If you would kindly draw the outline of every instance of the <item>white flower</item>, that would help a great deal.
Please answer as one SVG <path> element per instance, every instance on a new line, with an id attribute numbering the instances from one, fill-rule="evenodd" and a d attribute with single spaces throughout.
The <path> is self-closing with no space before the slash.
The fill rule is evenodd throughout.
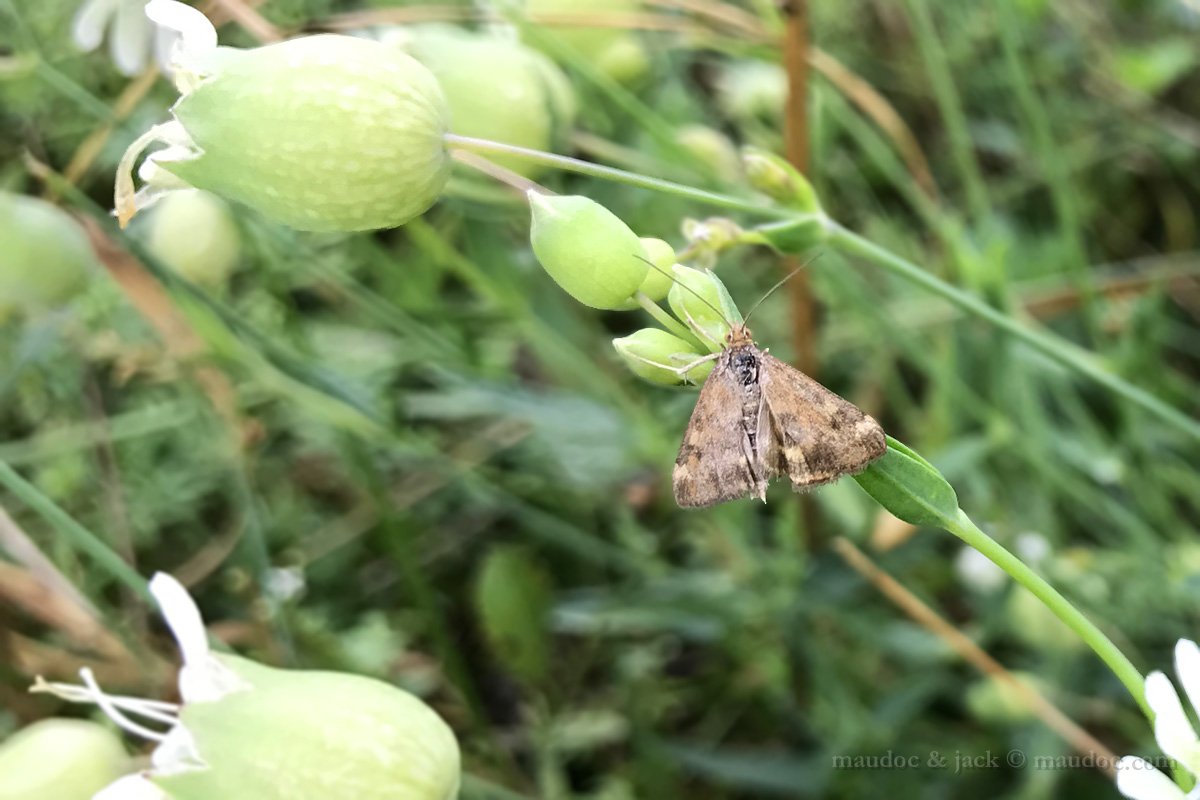
<path id="1" fill-rule="evenodd" d="M 118 726 L 132 734 L 159 743 L 151 757 L 153 774 L 167 775 L 204 768 L 206 764 L 197 753 L 193 737 L 180 721 L 181 705 L 161 701 L 108 695 L 99 688 L 90 669 L 85 668 L 80 671 L 84 686 L 44 682 L 39 678 L 32 691 L 50 693 L 71 702 L 94 703 Z M 149 588 L 180 648 L 183 664 L 179 674 L 179 693 L 185 704 L 214 702 L 232 693 L 249 690 L 250 686 L 212 655 L 201 615 L 192 598 L 178 581 L 166 573 L 157 573 L 151 581 Z M 148 772 L 122 778 L 95 796 L 94 800 L 156 800 L 168 796 L 149 780 Z M 132 717 L 169 727 L 165 732 L 145 725 Z"/>
<path id="2" fill-rule="evenodd" d="M 77 12 L 72 24 L 72 37 L 76 45 L 87 53 L 98 48 L 103 40 L 106 28 L 112 28 L 109 34 L 109 48 L 114 64 L 121 73 L 131 76 L 140 72 L 146 67 L 151 46 L 161 67 L 167 72 L 169 52 L 177 35 L 166 29 L 156 30 L 144 13 L 145 0 L 86 0 Z"/>
<path id="3" fill-rule="evenodd" d="M 94 800 L 170 800 L 182 797 L 219 798 L 223 800 L 324 800 L 347 796 L 362 800 L 452 800 L 457 794 L 460 777 L 460 755 L 454 733 L 436 713 L 417 698 L 385 682 L 334 672 L 280 670 L 231 655 L 212 653 L 198 608 L 184 588 L 167 574 L 157 574 L 149 587 L 183 654 L 178 686 L 182 704 L 110 695 L 99 689 L 90 670 L 80 670 L 84 685 L 51 684 L 39 679 L 33 688 L 69 701 L 94 703 L 123 730 L 156 743 L 149 770 L 119 779 L 95 795 Z"/>
<path id="4" fill-rule="evenodd" d="M 1146 701 L 1155 715 L 1154 728 L 1156 740 L 1162 752 L 1176 761 L 1194 776 L 1200 776 L 1200 740 L 1187 715 L 1177 691 L 1165 674 L 1157 670 L 1146 677 L 1144 691 Z M 1200 785 L 1187 794 L 1166 776 L 1143 759 L 1127 755 L 1117 765 L 1117 788 L 1127 797 L 1137 800 L 1200 800 Z M 1175 647 L 1175 672 L 1193 710 L 1200 715 L 1200 648 L 1192 640 L 1180 639 Z"/>

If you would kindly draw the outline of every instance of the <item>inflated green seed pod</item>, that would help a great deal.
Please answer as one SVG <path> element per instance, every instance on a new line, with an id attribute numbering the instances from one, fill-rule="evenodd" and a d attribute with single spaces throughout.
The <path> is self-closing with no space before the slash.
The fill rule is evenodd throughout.
<path id="1" fill-rule="evenodd" d="M 176 800 L 327 800 L 334 797 L 361 800 L 449 800 L 457 795 L 460 779 L 460 752 L 454 734 L 434 711 L 414 696 L 382 681 L 342 673 L 274 669 L 233 655 L 214 656 L 250 686 L 213 701 L 186 703 L 180 717 L 206 767 L 164 775 L 151 775 L 151 780 Z"/>
<path id="2" fill-rule="evenodd" d="M 0 744 L 0 800 L 87 800 L 126 771 L 129 761 L 119 738 L 110 728 L 90 721 L 73 719 L 46 719 L 27 726 Z"/>
<path id="3" fill-rule="evenodd" d="M 560 69 L 542 54 L 516 41 L 490 36 L 473 34 L 444 26 L 428 26 L 409 33 L 407 49 L 434 73 L 446 96 L 450 111 L 452 132 L 459 135 L 477 137 L 538 150 L 553 150 L 573 124 L 576 111 L 576 103 L 572 86 Z M 538 175 L 545 168 L 528 160 L 493 154 L 491 160 L 528 177 Z"/>
<path id="4" fill-rule="evenodd" d="M 186 184 L 241 202 L 278 221 L 304 230 L 353 231 L 398 226 L 424 212 L 441 195 L 451 164 L 443 139 L 449 119 L 442 91 L 430 71 L 409 55 L 375 41 L 337 35 L 316 35 L 242 51 L 219 47 L 196 61 L 194 74 L 180 69 L 176 76 L 184 93 L 172 109 L 176 122 L 152 129 L 127 150 L 118 179 L 116 205 L 122 223 L 133 215 L 141 198 L 132 194 L 131 180 L 124 172 L 148 145 L 159 140 L 172 146 L 149 156 L 141 173 L 151 184 L 170 189 Z M 175 4 L 155 2 L 151 6 L 172 10 Z"/>

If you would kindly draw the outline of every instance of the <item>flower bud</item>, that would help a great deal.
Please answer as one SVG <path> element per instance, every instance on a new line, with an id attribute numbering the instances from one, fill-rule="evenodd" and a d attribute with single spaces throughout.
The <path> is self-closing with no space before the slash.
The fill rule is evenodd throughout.
<path id="1" fill-rule="evenodd" d="M 678 143 L 698 161 L 708 167 L 712 175 L 723 182 L 731 183 L 739 179 L 742 167 L 738 153 L 730 139 L 715 129 L 701 125 L 687 125 L 678 129 L 676 136 Z"/>
<path id="2" fill-rule="evenodd" d="M 342 673 L 280 670 L 231 655 L 213 656 L 249 687 L 209 702 L 186 703 L 179 717 L 205 767 L 155 775 L 150 779 L 174 798 L 216 798 L 268 800 L 326 800 L 337 797 L 353 797 L 357 800 L 446 800 L 457 795 L 460 770 L 459 750 L 454 735 L 439 716 L 417 698 L 382 681 Z"/>
<path id="3" fill-rule="evenodd" d="M 580 303 L 597 309 L 621 309 L 642 284 L 650 270 L 645 261 L 645 249 L 636 234 L 610 211 L 591 199 L 581 196 L 547 196 L 532 191 L 528 194 L 532 213 L 531 242 L 534 252 L 542 266 L 559 285 Z"/>
<path id="4" fill-rule="evenodd" d="M 656 328 L 645 328 L 625 337 L 613 339 L 613 345 L 619 355 L 634 374 L 653 383 L 671 386 L 687 380 L 693 383 L 701 383 L 713 369 L 715 363 L 711 360 L 698 363 L 684 375 L 676 371 L 696 362 L 704 356 L 693 345 L 678 337 Z"/>
<path id="5" fill-rule="evenodd" d="M 709 270 L 702 271 L 676 264 L 674 268 L 675 282 L 668 295 L 668 302 L 675 316 L 682 321 L 714 352 L 722 347 L 731 324 L 740 324 L 741 316 L 721 281 Z"/>
<path id="6" fill-rule="evenodd" d="M 280 222 L 305 230 L 350 231 L 398 226 L 423 212 L 437 199 L 448 177 L 450 162 L 443 140 L 447 124 L 445 101 L 433 74 L 413 58 L 378 42 L 339 35 L 309 36 L 248 50 L 215 47 L 215 31 L 196 9 L 168 0 L 151 0 L 146 12 L 162 25 L 181 32 L 175 75 L 183 95 L 171 110 L 176 121 L 155 127 L 131 146 L 119 167 L 116 206 L 122 223 L 162 193 L 187 184 L 248 205 Z M 170 146 L 149 156 L 139 172 L 149 185 L 134 197 L 131 170 L 140 152 L 156 141 Z"/>
<path id="7" fill-rule="evenodd" d="M 637 291 L 643 293 L 652 300 L 658 302 L 666 297 L 673 283 L 671 272 L 676 259 L 674 249 L 665 240 L 649 237 L 640 237 L 647 258 L 655 268 L 648 268 L 645 278 Z M 629 298 L 621 308 L 630 309 L 640 307 L 636 298 Z"/>
<path id="8" fill-rule="evenodd" d="M 759 120 L 776 120 L 782 115 L 786 102 L 788 90 L 787 75 L 783 68 L 775 63 L 753 60 L 735 62 L 726 66 L 718 76 L 716 83 L 716 98 L 719 106 L 728 118 L 744 122 Z"/>
<path id="9" fill-rule="evenodd" d="M 742 243 L 747 233 L 731 219 L 719 217 L 713 217 L 703 220 L 685 218 L 681 226 L 682 232 L 694 254 L 709 258 L 715 263 L 716 254 Z"/>
<path id="10" fill-rule="evenodd" d="M 1073 652 L 1083 647 L 1083 641 L 1041 601 L 1031 593 L 1018 586 L 1007 598 L 1006 609 L 1012 632 L 1029 647 L 1037 651 L 1060 652 Z"/>
<path id="11" fill-rule="evenodd" d="M 469 33 L 460 29 L 442 26 L 424 26 L 408 32 L 407 50 L 433 72 L 445 95 L 450 110 L 451 130 L 458 135 L 480 137 L 537 150 L 552 150 L 575 121 L 576 103 L 572 86 L 560 69 L 543 55 L 515 41 Z M 488 158 L 527 177 L 535 177 L 545 168 L 528 160 L 496 154 Z"/>
<path id="12" fill-rule="evenodd" d="M 210 288 L 223 288 L 238 262 L 241 249 L 241 237 L 227 205 L 213 194 L 197 190 L 185 190 L 169 194 L 147 215 L 146 245 L 151 253 L 189 281 Z"/>
<path id="13" fill-rule="evenodd" d="M 598 70 L 612 80 L 623 85 L 630 85 L 636 83 L 649 71 L 651 64 L 645 47 L 637 36 L 630 34 L 624 34 L 604 48 L 596 57 L 594 63 Z"/>
<path id="14" fill-rule="evenodd" d="M 998 676 L 988 675 L 972 684 L 966 692 L 966 704 L 972 715 L 981 721 L 992 725 L 1014 724 L 1032 720 L 1035 716 L 1025 693 L 1018 687 Z M 1046 686 L 1037 676 L 1019 671 L 1010 673 L 1012 678 L 1025 685 L 1031 690 L 1041 694 L 1045 693 Z"/>
<path id="15" fill-rule="evenodd" d="M 784 159 L 770 152 L 758 148 L 748 147 L 743 149 L 742 158 L 742 165 L 750 185 L 778 202 L 804 212 L 817 213 L 821 211 L 820 205 L 814 190 L 806 177 Z"/>
<path id="16" fill-rule="evenodd" d="M 553 23 L 553 36 L 593 63 L 610 47 L 626 35 L 621 28 L 612 26 L 600 26 L 583 24 L 590 18 L 633 13 L 639 10 L 641 0 L 589 0 L 587 4 L 574 0 L 525 0 L 525 11 L 533 21 L 542 24 Z M 580 20 L 580 24 L 572 24 L 572 14 Z"/>
<path id="17" fill-rule="evenodd" d="M 0 319 L 17 312 L 34 314 L 62 305 L 84 288 L 92 271 L 99 268 L 85 233 L 70 215 L 44 200 L 24 195 L 0 192 Z"/>
<path id="18" fill-rule="evenodd" d="M 127 769 L 129 760 L 119 739 L 109 728 L 90 721 L 70 719 L 47 719 L 33 724 L 19 731 L 0 745 L 0 798 L 8 800 L 91 800 L 94 794 L 116 779 Z"/>

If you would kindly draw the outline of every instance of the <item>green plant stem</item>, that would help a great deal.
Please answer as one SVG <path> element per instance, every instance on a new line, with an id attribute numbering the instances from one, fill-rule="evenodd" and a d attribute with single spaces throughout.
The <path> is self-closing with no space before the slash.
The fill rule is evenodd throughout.
<path id="1" fill-rule="evenodd" d="M 641 308 L 665 328 L 675 335 L 706 350 L 708 349 L 688 328 L 669 314 L 643 292 L 637 291 L 635 298 Z"/>
<path id="2" fill-rule="evenodd" d="M 1153 721 L 1154 715 L 1144 697 L 1144 678 L 1129 660 L 1101 630 L 1044 579 L 975 525 L 961 509 L 956 518 L 947 519 L 942 523 L 948 531 L 982 553 L 1043 602 L 1060 620 L 1074 631 L 1105 663 L 1132 695 L 1148 718 Z"/>
<path id="3" fill-rule="evenodd" d="M 446 134 L 444 140 L 448 147 L 483 154 L 503 155 L 522 159 L 554 168 L 673 195 L 708 205 L 765 217 L 783 219 L 791 217 L 795 212 L 786 209 L 757 203 L 743 199 L 597 164 L 569 157 L 478 138 Z"/>
<path id="4" fill-rule="evenodd" d="M 978 298 L 928 273 L 915 264 L 883 248 L 845 228 L 833 220 L 827 220 L 828 243 L 844 253 L 861 257 L 947 300 L 959 308 L 987 321 L 1051 359 L 1083 375 L 1142 408 L 1193 438 L 1200 440 L 1200 423 L 1151 394 L 1129 383 L 1100 365 L 1093 355 L 1049 333 L 1037 330 L 989 305 Z"/>
<path id="5" fill-rule="evenodd" d="M 145 579 L 97 536 L 82 526 L 55 503 L 4 462 L 0 461 L 0 483 L 19 499 L 43 517 L 78 550 L 90 556 L 101 569 L 143 598 L 152 599 Z"/>

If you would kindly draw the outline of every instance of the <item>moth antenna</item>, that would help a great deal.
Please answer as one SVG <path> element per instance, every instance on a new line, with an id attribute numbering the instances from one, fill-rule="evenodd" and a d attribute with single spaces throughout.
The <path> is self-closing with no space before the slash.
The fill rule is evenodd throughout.
<path id="1" fill-rule="evenodd" d="M 819 253 L 798 266 L 782 279 L 774 285 L 757 301 L 744 318 L 744 323 L 747 325 L 752 315 L 762 304 L 767 299 L 800 271 L 810 266 L 821 254 Z"/>
<path id="2" fill-rule="evenodd" d="M 717 308 L 698 292 L 679 280 L 672 274 L 662 269 L 646 258 L 635 254 L 634 257 L 645 262 L 648 266 L 667 277 L 674 283 L 683 289 L 691 293 L 698 299 L 715 312 L 731 330 L 736 326 L 731 323 L 721 310 Z"/>

